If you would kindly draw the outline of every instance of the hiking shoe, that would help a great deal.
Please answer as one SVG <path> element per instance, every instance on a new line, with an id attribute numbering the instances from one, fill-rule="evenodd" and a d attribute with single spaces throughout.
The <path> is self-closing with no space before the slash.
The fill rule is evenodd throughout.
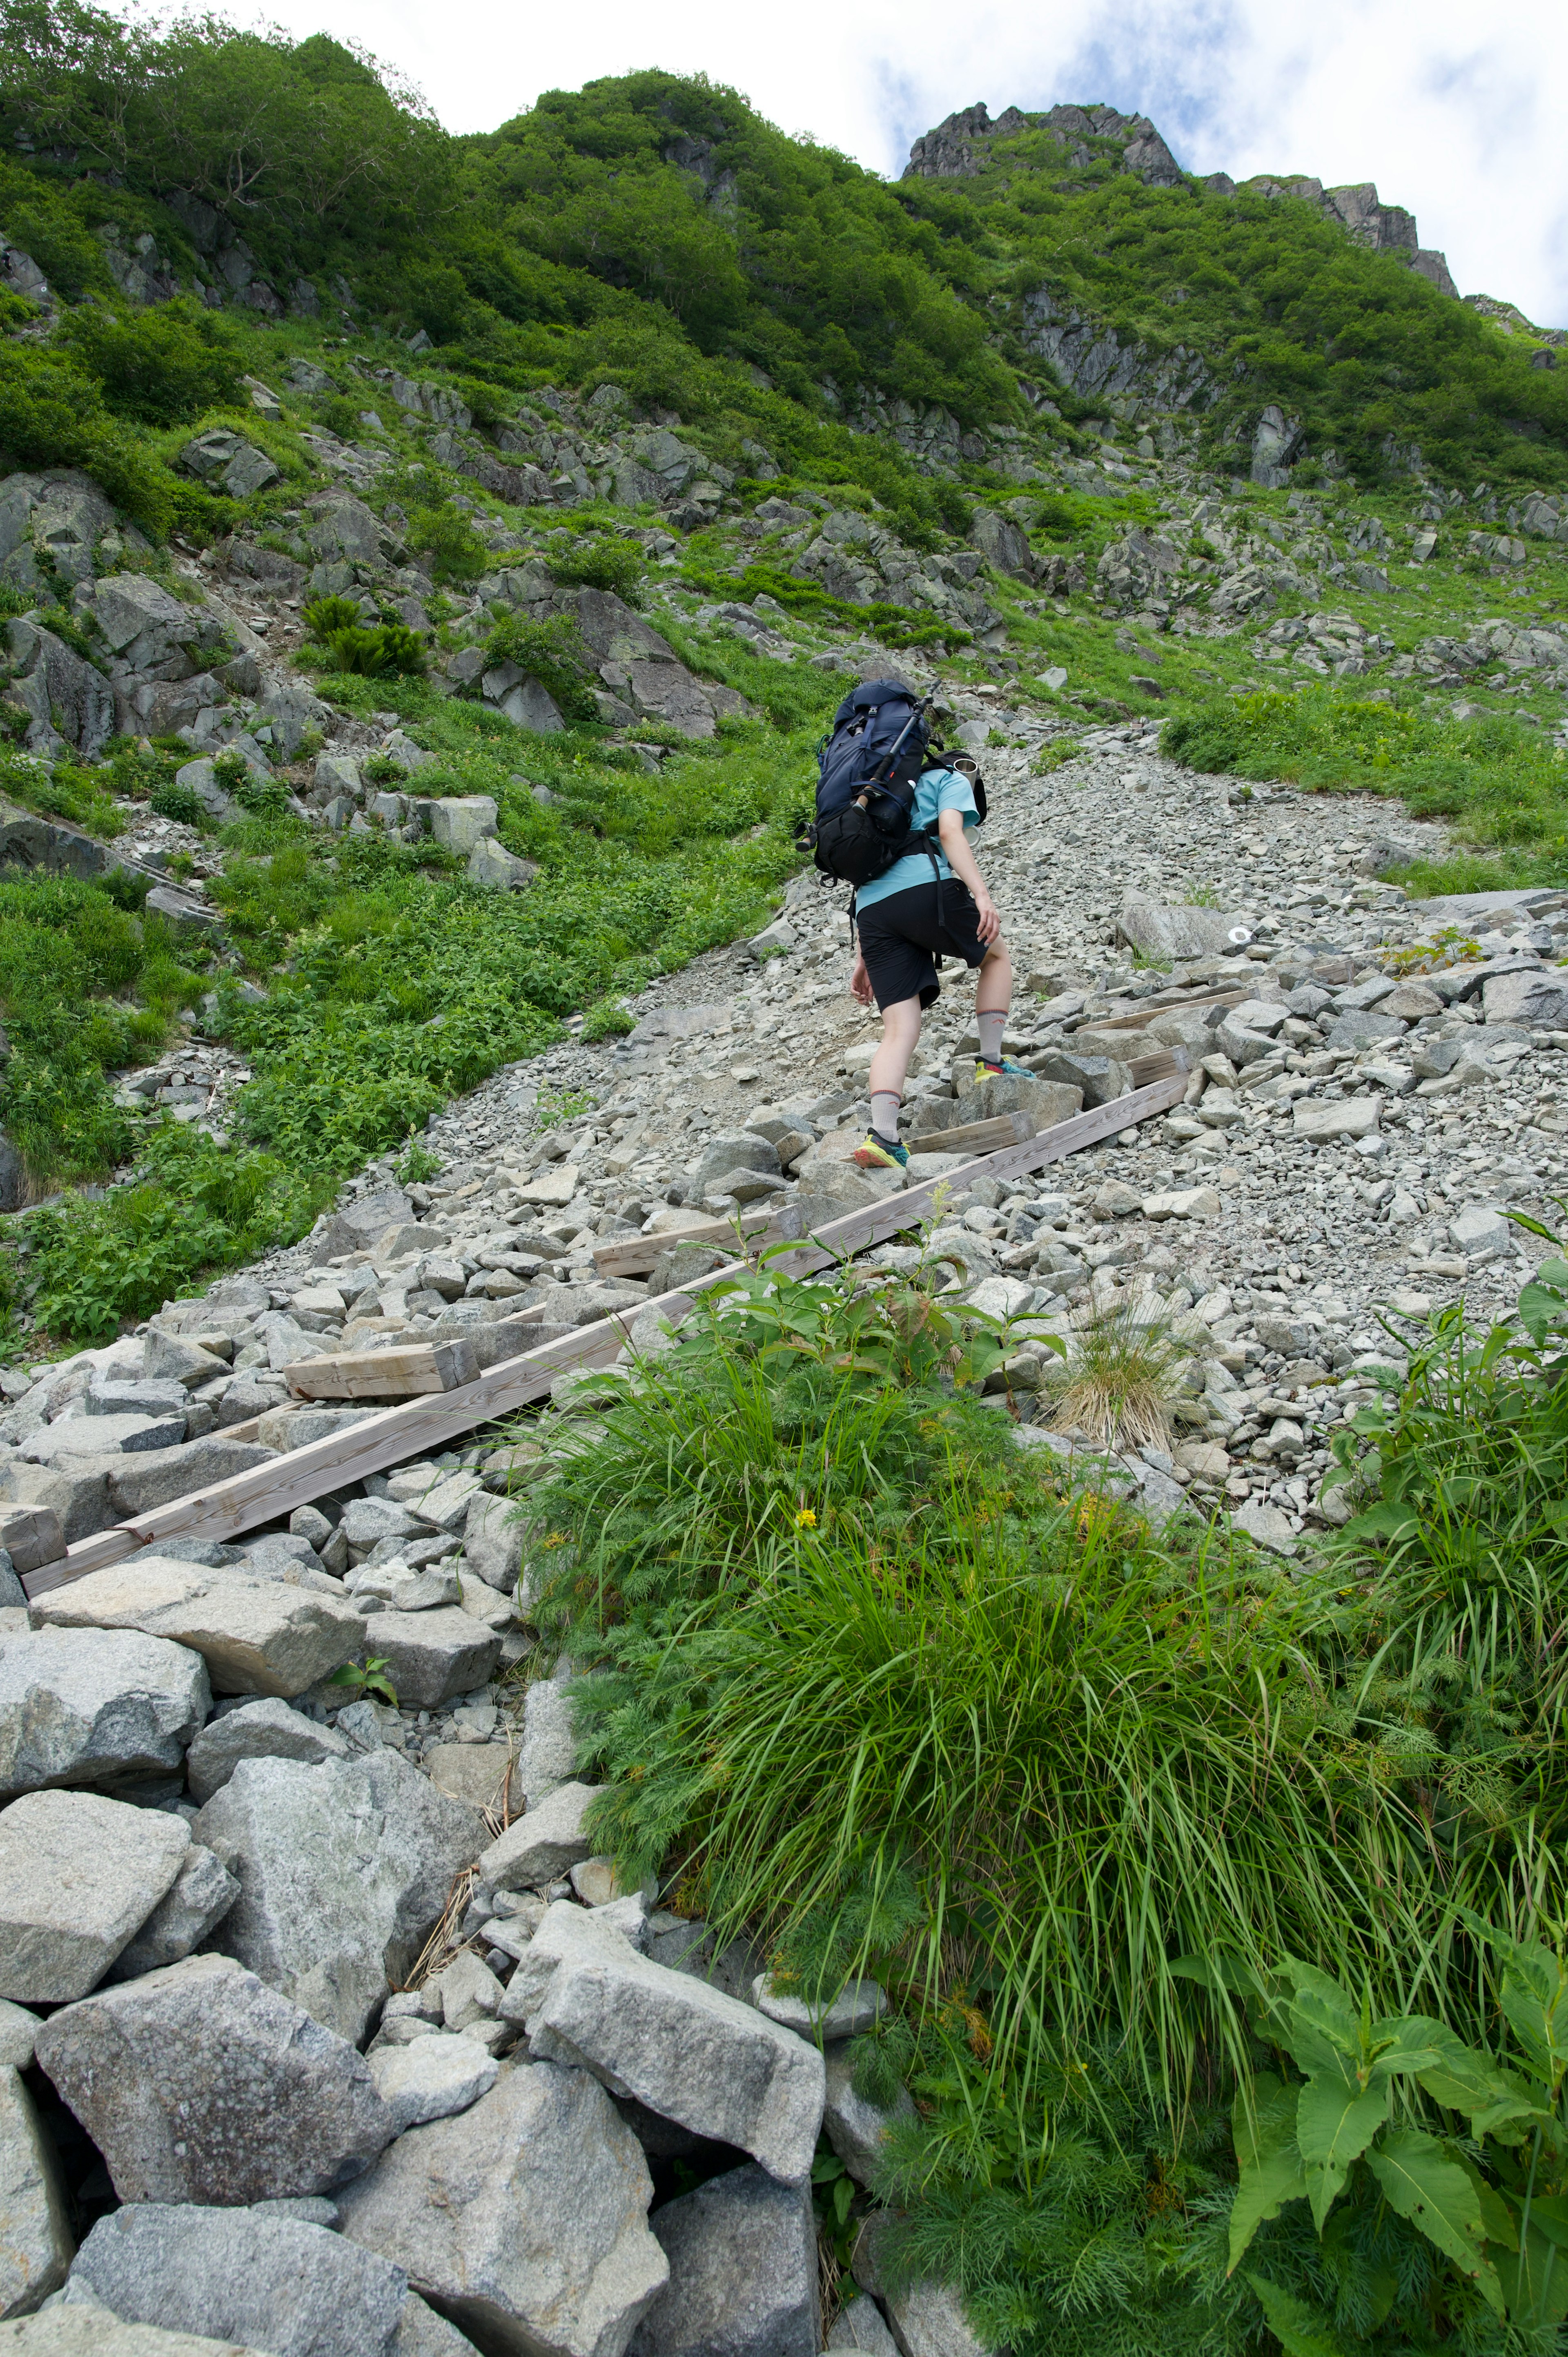
<path id="1" fill-rule="evenodd" d="M 994 1063 L 977 1059 L 974 1072 L 974 1080 L 977 1086 L 988 1079 L 1001 1077 L 1037 1077 L 1028 1068 L 1009 1058 L 1004 1058 Z"/>
<path id="2" fill-rule="evenodd" d="M 873 1130 L 869 1130 L 864 1143 L 849 1158 L 862 1168 L 907 1168 L 909 1158 L 908 1149 L 900 1143 L 889 1143 Z"/>

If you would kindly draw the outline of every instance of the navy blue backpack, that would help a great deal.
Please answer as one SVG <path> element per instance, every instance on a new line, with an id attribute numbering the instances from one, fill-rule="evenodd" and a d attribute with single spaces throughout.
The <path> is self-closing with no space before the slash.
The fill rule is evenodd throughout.
<path id="1" fill-rule="evenodd" d="M 818 869 L 855 888 L 872 881 L 909 853 L 930 850 L 925 831 L 912 826 L 913 802 L 920 776 L 930 764 L 931 741 L 925 716 L 929 697 L 917 700 L 905 682 L 885 680 L 864 683 L 844 698 L 835 714 L 832 729 L 820 748 L 815 817 L 800 837 L 801 848 L 811 848 Z"/>

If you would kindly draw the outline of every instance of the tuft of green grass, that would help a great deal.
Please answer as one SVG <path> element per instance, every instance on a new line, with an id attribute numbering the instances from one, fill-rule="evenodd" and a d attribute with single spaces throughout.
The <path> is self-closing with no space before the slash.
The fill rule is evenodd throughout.
<path id="1" fill-rule="evenodd" d="M 1163 1320 L 1148 1322 L 1125 1304 L 1104 1313 L 1089 1312 L 1072 1325 L 1065 1361 L 1048 1367 L 1044 1380 L 1054 1399 L 1054 1422 L 1058 1429 L 1077 1428 L 1093 1441 L 1111 1449 L 1168 1444 L 1176 1374 L 1187 1356 Z"/>

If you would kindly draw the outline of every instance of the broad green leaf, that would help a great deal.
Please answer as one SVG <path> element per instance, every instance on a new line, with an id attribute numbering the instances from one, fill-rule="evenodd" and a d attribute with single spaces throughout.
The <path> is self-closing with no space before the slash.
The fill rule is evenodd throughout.
<path id="1" fill-rule="evenodd" d="M 1538 2195 L 1530 2201 L 1529 2211 L 1530 2226 L 1536 2228 L 1559 2250 L 1568 2250 L 1568 2195 Z M 1523 2198 L 1515 2196 L 1514 2208 L 1522 2214 Z"/>
<path id="2" fill-rule="evenodd" d="M 1436 2062 L 1417 2068 L 1418 2082 L 1425 2093 L 1445 2109 L 1465 2114 L 1477 2136 L 1491 2134 L 1512 2123 L 1535 2121 L 1546 2117 L 1528 2082 L 1447 2033 L 1451 2043 Z"/>
<path id="3" fill-rule="evenodd" d="M 1247 2116 L 1246 2090 L 1239 2089 L 1232 2106 L 1233 2136 L 1240 2179 L 1230 2216 L 1228 2274 L 1233 2274 L 1260 2223 L 1277 2216 L 1286 2202 L 1305 2197 L 1307 2189 L 1295 2136 L 1296 2106 L 1300 2090 L 1269 2074 L 1260 2074 L 1251 2084 L 1253 2117 Z"/>
<path id="4" fill-rule="evenodd" d="M 1541 1943 L 1518 1942 L 1466 1909 L 1457 1910 L 1470 1932 L 1490 1946 L 1504 1966 L 1499 2003 L 1532 2068 L 1555 2089 L 1568 2062 L 1568 1971 L 1560 1958 Z"/>
<path id="5" fill-rule="evenodd" d="M 1344 2078 L 1348 2085 L 1359 2085 L 1358 2074 L 1362 2054 L 1362 2024 L 1359 2013 L 1337 1981 L 1318 1969 L 1293 1959 L 1285 1966 L 1294 1989 L 1291 2009 L 1292 2052 L 1299 2066 L 1310 2075 L 1326 2072 Z"/>
<path id="6" fill-rule="evenodd" d="M 1498 2313 L 1502 2313 L 1502 2295 L 1496 2274 L 1484 2253 L 1485 2235 L 1479 2196 L 1465 2169 L 1437 2139 L 1417 2129 L 1392 2129 L 1367 2156 L 1367 2166 L 1393 2209 L 1412 2222 L 1472 2281 Z"/>
<path id="7" fill-rule="evenodd" d="M 1286 2357 L 1347 2357 L 1346 2348 L 1320 2310 L 1315 2309 L 1264 2278 L 1250 2274 L 1247 2280 L 1262 2307 L 1266 2321 Z"/>
<path id="8" fill-rule="evenodd" d="M 1519 2252 L 1495 2251 L 1492 2255 L 1509 2320 L 1525 2329 L 1548 2330 L 1560 2324 L 1568 2315 L 1568 2258 L 1538 2227 L 1532 2218 L 1522 2237 Z"/>
<path id="9" fill-rule="evenodd" d="M 1450 2029 L 1432 2017 L 1397 2016 L 1379 2019 L 1371 2024 L 1370 2041 L 1377 2069 L 1385 2074 L 1413 2073 L 1447 2065 L 1455 2069 L 1464 2059 L 1472 2059 L 1479 2065 L 1487 2058 L 1471 2053 Z"/>
<path id="10" fill-rule="evenodd" d="M 1315 2222 L 1320 2233 L 1328 2211 L 1342 2189 L 1352 2163 L 1362 2154 L 1387 2117 L 1388 2093 L 1386 2082 L 1362 2091 L 1330 2073 L 1310 2078 L 1300 2092 L 1296 2115 L 1296 2138 Z"/>

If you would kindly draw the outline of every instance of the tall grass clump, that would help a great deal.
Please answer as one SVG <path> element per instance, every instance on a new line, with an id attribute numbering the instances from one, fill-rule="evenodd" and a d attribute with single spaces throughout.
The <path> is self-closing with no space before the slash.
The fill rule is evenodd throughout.
<path id="1" fill-rule="evenodd" d="M 1420 1836 L 1391 1793 L 1352 1767 L 1357 1738 L 1325 1717 L 1357 1609 L 1230 1560 L 1222 1548 L 1167 1546 L 1138 1518 L 1072 1492 L 1012 1443 L 1004 1419 L 950 1391 L 953 1345 L 929 1336 L 940 1308 L 890 1286 L 811 1322 L 791 1300 L 827 1291 L 787 1282 L 656 1361 L 530 1505 L 544 1561 L 558 1564 L 545 1609 L 585 1674 L 577 1689 L 586 1752 L 609 1782 L 595 1827 L 630 1876 L 678 1873 L 714 1921 L 753 1926 L 822 1989 L 874 1963 L 918 2018 L 961 1996 L 983 2018 L 987 2054 L 1030 2079 L 1072 2046 L 1109 2034 L 1177 2083 L 1194 2067 L 1200 2038 L 1176 1959 L 1224 1945 L 1255 1959 L 1290 1949 L 1390 1986 L 1423 1979 L 1415 1911 L 1429 1893 Z M 912 1910 L 868 1905 L 859 1941 L 816 1937 L 859 1891 L 885 1899 L 898 1879 L 916 1895 Z M 875 1361 L 844 1325 L 852 1313 L 893 1339 Z"/>
<path id="2" fill-rule="evenodd" d="M 1167 1445 L 1177 1372 L 1187 1357 L 1163 1321 L 1143 1318 L 1136 1308 L 1123 1303 L 1105 1312 L 1092 1309 L 1073 1324 L 1064 1361 L 1047 1373 L 1047 1387 L 1054 1396 L 1054 1422 L 1059 1430 L 1077 1429 L 1095 1443 L 1112 1448 Z"/>

